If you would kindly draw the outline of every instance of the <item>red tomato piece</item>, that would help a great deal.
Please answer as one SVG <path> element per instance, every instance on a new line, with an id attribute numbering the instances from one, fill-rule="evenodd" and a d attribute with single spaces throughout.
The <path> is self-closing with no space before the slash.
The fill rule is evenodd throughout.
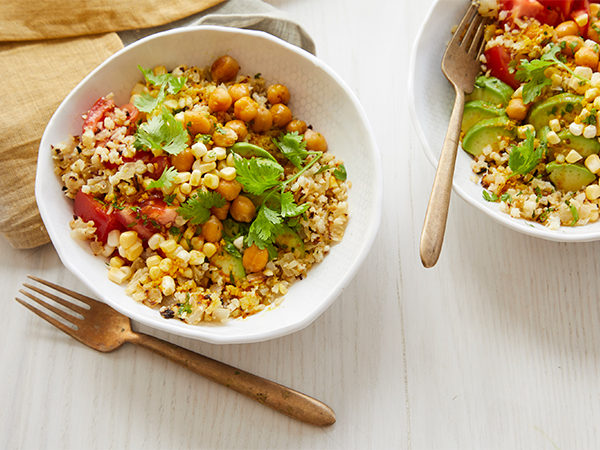
<path id="1" fill-rule="evenodd" d="M 589 9 L 589 0 L 573 0 L 571 12 L 570 17 L 577 22 L 577 18 L 582 15 L 587 14 L 588 18 L 587 22 L 584 26 L 580 26 L 580 34 L 585 37 L 587 37 L 588 29 L 590 24 Z"/>
<path id="2" fill-rule="evenodd" d="M 79 191 L 75 197 L 73 209 L 74 209 L 74 214 L 86 222 L 92 220 L 96 227 L 96 235 L 101 242 L 106 243 L 107 238 L 110 231 L 121 228 L 119 221 L 114 213 L 108 214 L 103 204 L 90 195 Z"/>
<path id="3" fill-rule="evenodd" d="M 500 0 L 500 9 L 510 12 L 509 18 L 513 20 L 517 18 L 522 18 L 527 17 L 536 19 L 541 23 L 554 26 L 567 17 L 570 11 L 570 2 L 573 0 Z"/>
<path id="4" fill-rule="evenodd" d="M 100 97 L 94 104 L 87 113 L 82 126 L 83 133 L 87 128 L 91 128 L 94 132 L 98 131 L 98 125 L 104 118 L 104 116 L 115 108 L 115 104 L 113 100 Z"/>
<path id="5" fill-rule="evenodd" d="M 177 216 L 176 209 L 167 206 L 165 202 L 155 199 L 151 199 L 134 206 L 127 205 L 121 210 L 117 211 L 117 219 L 126 229 L 136 231 L 139 237 L 145 240 L 149 239 L 153 234 L 160 231 L 162 226 L 170 225 L 174 222 Z"/>
<path id="6" fill-rule="evenodd" d="M 517 89 L 520 85 L 519 81 L 517 81 L 513 73 L 509 72 L 509 65 L 512 60 L 509 52 L 503 46 L 495 46 L 485 51 L 485 56 L 487 60 L 486 64 L 491 73 L 491 75 L 499 79 L 513 88 L 513 89 Z"/>

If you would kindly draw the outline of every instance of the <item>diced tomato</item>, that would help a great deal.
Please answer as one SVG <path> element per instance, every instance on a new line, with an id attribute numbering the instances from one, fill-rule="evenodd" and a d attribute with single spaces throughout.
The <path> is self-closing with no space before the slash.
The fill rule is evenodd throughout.
<path id="1" fill-rule="evenodd" d="M 139 205 L 133 206 L 127 205 L 116 213 L 118 220 L 126 229 L 136 231 L 139 237 L 146 241 L 149 238 L 155 233 L 160 231 L 161 227 L 172 224 L 178 216 L 175 208 L 169 207 L 163 201 L 156 199 L 151 199 L 143 202 Z"/>
<path id="2" fill-rule="evenodd" d="M 571 4 L 574 0 L 500 0 L 499 5 L 501 10 L 505 10 L 510 12 L 509 17 L 510 20 L 526 17 L 537 19 L 541 23 L 554 26 L 568 18 L 571 11 Z"/>
<path id="3" fill-rule="evenodd" d="M 582 15 L 587 14 L 588 18 L 587 22 L 584 26 L 580 26 L 580 34 L 585 37 L 587 37 L 588 29 L 590 24 L 589 9 L 589 0 L 573 0 L 571 12 L 570 17 L 577 22 L 577 18 Z"/>
<path id="4" fill-rule="evenodd" d="M 114 101 L 110 99 L 106 99 L 105 97 L 100 97 L 94 104 L 87 113 L 83 123 L 82 127 L 83 133 L 87 128 L 91 128 L 94 132 L 98 131 L 98 125 L 104 118 L 106 114 L 114 109 L 115 105 Z"/>
<path id="5" fill-rule="evenodd" d="M 553 9 L 559 13 L 559 20 L 562 21 L 566 20 L 570 15 L 572 7 L 573 0 L 538 0 L 541 4 L 545 6 L 546 8 Z"/>
<path id="6" fill-rule="evenodd" d="M 509 65 L 511 62 L 511 55 L 503 46 L 495 46 L 485 50 L 485 56 L 487 60 L 486 64 L 491 73 L 491 75 L 499 79 L 510 86 L 515 90 L 521 85 L 516 79 L 514 73 L 509 72 Z"/>
<path id="7" fill-rule="evenodd" d="M 114 213 L 107 213 L 106 208 L 97 200 L 92 196 L 79 191 L 76 196 L 74 202 L 74 214 L 86 222 L 92 220 L 96 227 L 96 235 L 101 242 L 106 243 L 107 238 L 110 231 L 122 228 Z"/>

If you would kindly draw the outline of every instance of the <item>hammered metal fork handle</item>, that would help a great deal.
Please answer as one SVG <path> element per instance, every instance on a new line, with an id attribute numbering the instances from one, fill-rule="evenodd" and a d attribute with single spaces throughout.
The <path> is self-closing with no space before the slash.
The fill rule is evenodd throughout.
<path id="1" fill-rule="evenodd" d="M 455 85 L 456 97 L 444 142 L 441 150 L 440 157 L 427 209 L 420 242 L 420 254 L 423 265 L 427 268 L 434 266 L 439 258 L 443 242 L 445 231 L 451 192 L 462 119 L 465 100 L 465 93 Z"/>
<path id="2" fill-rule="evenodd" d="M 191 370 L 200 375 L 234 390 L 295 419 L 318 426 L 325 426 L 333 424 L 336 420 L 334 411 L 322 402 L 294 390 L 220 362 L 153 337 L 140 333 L 132 333 L 127 342 L 143 346 Z"/>

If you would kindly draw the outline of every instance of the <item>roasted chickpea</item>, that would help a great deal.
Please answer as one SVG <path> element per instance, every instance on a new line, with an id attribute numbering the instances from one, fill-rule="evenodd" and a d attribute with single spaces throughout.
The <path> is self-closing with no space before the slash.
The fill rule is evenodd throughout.
<path id="1" fill-rule="evenodd" d="M 230 202 L 226 202 L 222 207 L 212 207 L 210 211 L 215 216 L 219 219 L 221 220 L 225 220 L 227 218 L 231 203 Z"/>
<path id="2" fill-rule="evenodd" d="M 258 272 L 264 269 L 269 259 L 269 255 L 267 250 L 258 248 L 255 243 L 244 251 L 242 259 L 242 263 L 246 271 L 251 273 L 254 272 Z"/>
<path id="3" fill-rule="evenodd" d="M 236 118 L 244 121 L 249 122 L 254 119 L 257 115 L 258 110 L 258 106 L 254 100 L 249 97 L 242 97 L 236 101 L 234 105 L 234 114 Z"/>
<path id="4" fill-rule="evenodd" d="M 258 132 L 262 132 L 270 130 L 273 124 L 273 120 L 271 112 L 264 106 L 260 106 L 257 111 L 257 114 L 253 122 L 252 127 L 253 131 Z"/>
<path id="5" fill-rule="evenodd" d="M 218 83 L 222 82 L 226 82 L 235 79 L 240 68 L 239 64 L 235 59 L 228 55 L 225 55 L 220 57 L 214 61 L 211 67 L 211 75 L 213 80 Z"/>
<path id="6" fill-rule="evenodd" d="M 250 97 L 250 91 L 249 87 L 247 83 L 236 83 L 229 87 L 229 93 L 233 101 L 234 102 L 243 97 Z"/>
<path id="7" fill-rule="evenodd" d="M 582 38 L 577 36 L 565 36 L 559 39 L 559 44 L 562 48 L 562 53 L 568 56 L 572 56 L 576 52 L 585 44 Z M 566 44 L 561 44 L 564 42 Z"/>
<path id="8" fill-rule="evenodd" d="M 287 104 L 290 99 L 290 94 L 288 88 L 285 86 L 280 84 L 270 85 L 267 91 L 267 97 L 269 102 L 273 105 L 279 103 Z"/>
<path id="9" fill-rule="evenodd" d="M 232 103 L 232 98 L 226 88 L 221 87 L 217 87 L 209 96 L 208 105 L 211 111 L 215 112 L 222 111 L 227 111 Z"/>
<path id="10" fill-rule="evenodd" d="M 508 117 L 514 120 L 522 120 L 526 117 L 528 110 L 527 106 L 526 106 L 521 98 L 514 98 L 510 100 L 508 105 L 506 109 L 506 113 Z"/>
<path id="11" fill-rule="evenodd" d="M 576 51 L 575 56 L 575 63 L 579 66 L 586 66 L 591 68 L 594 70 L 598 67 L 599 57 L 598 53 L 589 47 L 584 45 L 580 49 Z"/>
<path id="12" fill-rule="evenodd" d="M 216 216 L 212 215 L 207 222 L 202 225 L 202 235 L 207 242 L 218 242 L 222 237 L 223 226 L 220 220 Z"/>
<path id="13" fill-rule="evenodd" d="M 256 209 L 253 203 L 249 198 L 242 195 L 238 195 L 233 201 L 231 205 L 230 211 L 231 215 L 236 221 L 249 223 L 253 220 L 256 214 Z"/>
<path id="14" fill-rule="evenodd" d="M 201 134 L 211 134 L 213 129 L 213 124 L 209 117 L 204 113 L 197 111 L 184 111 L 184 125 L 192 135 Z"/>
<path id="15" fill-rule="evenodd" d="M 590 24 L 587 32 L 588 38 L 596 42 L 600 42 L 600 33 L 597 31 L 600 30 L 600 21 L 596 21 Z"/>
<path id="16" fill-rule="evenodd" d="M 231 120 L 231 121 L 226 122 L 225 127 L 230 129 L 232 130 L 237 134 L 238 140 L 243 140 L 247 137 L 248 131 L 245 122 L 241 120 Z"/>
<path id="17" fill-rule="evenodd" d="M 195 160 L 194 156 L 190 149 L 186 149 L 175 155 L 171 156 L 171 161 L 174 167 L 180 172 L 185 172 L 190 171 Z"/>
<path id="18" fill-rule="evenodd" d="M 305 122 L 301 120 L 295 119 L 293 120 L 287 124 L 286 129 L 289 132 L 296 132 L 299 134 L 303 134 L 307 131 L 307 126 Z"/>
<path id="19" fill-rule="evenodd" d="M 557 25 L 555 29 L 556 33 L 559 38 L 566 36 L 573 35 L 579 35 L 579 27 L 575 21 L 570 20 L 561 23 Z"/>
<path id="20" fill-rule="evenodd" d="M 212 135 L 213 142 L 218 146 L 223 147 L 229 147 L 233 145 L 237 140 L 238 136 L 234 130 L 230 128 L 226 127 L 218 127 L 216 131 Z"/>
<path id="21" fill-rule="evenodd" d="M 221 194 L 226 201 L 232 201 L 238 196 L 241 191 L 242 187 L 240 183 L 236 180 L 226 181 L 228 180 L 221 179 L 218 187 L 215 191 Z"/>
<path id="22" fill-rule="evenodd" d="M 306 143 L 306 149 L 313 151 L 321 151 L 323 152 L 327 150 L 328 146 L 326 140 L 322 134 L 315 131 L 311 129 L 307 129 L 304 135 L 304 139 Z"/>
<path id="23" fill-rule="evenodd" d="M 272 106 L 270 110 L 272 117 L 274 127 L 275 126 L 281 128 L 285 127 L 292 119 L 292 113 L 290 109 L 285 105 L 281 103 L 279 103 Z"/>

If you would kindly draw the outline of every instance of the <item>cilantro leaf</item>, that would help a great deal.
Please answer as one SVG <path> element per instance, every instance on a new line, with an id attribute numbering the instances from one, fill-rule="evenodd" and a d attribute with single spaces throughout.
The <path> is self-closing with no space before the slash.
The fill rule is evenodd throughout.
<path id="1" fill-rule="evenodd" d="M 210 208 L 215 207 L 221 207 L 225 204 L 225 200 L 219 193 L 206 191 L 208 192 L 197 192 L 179 207 L 177 211 L 183 218 L 190 220 L 190 224 L 201 224 L 206 222 L 210 217 Z"/>
<path id="2" fill-rule="evenodd" d="M 273 241 L 277 235 L 283 219 L 279 213 L 263 204 L 260 208 L 255 219 L 250 226 L 247 238 L 246 239 L 248 247 L 255 243 L 261 249 L 267 248 Z"/>
<path id="3" fill-rule="evenodd" d="M 573 76 L 579 79 L 584 84 L 588 82 L 585 78 L 577 75 L 574 72 L 570 67 L 566 65 L 563 59 L 560 59 L 559 55 L 562 49 L 560 45 L 554 44 L 550 44 L 547 46 L 548 50 L 539 58 L 543 61 L 551 61 L 558 65 L 562 68 L 566 70 Z"/>
<path id="4" fill-rule="evenodd" d="M 333 172 L 333 174 L 335 178 L 341 181 L 345 181 L 347 178 L 347 172 L 345 166 L 341 163 Z"/>
<path id="5" fill-rule="evenodd" d="M 284 171 L 283 167 L 276 162 L 265 158 L 257 158 L 245 159 L 240 157 L 235 159 L 234 163 L 237 174 L 236 180 L 240 182 L 246 192 L 256 195 L 261 195 L 267 190 L 279 184 L 279 178 L 283 175 Z"/>
<path id="6" fill-rule="evenodd" d="M 287 159 L 295 166 L 299 168 L 309 154 L 306 150 L 306 144 L 303 140 L 302 136 L 296 132 L 292 132 L 281 136 L 279 139 L 273 139 L 273 141 L 278 148 Z"/>
<path id="7" fill-rule="evenodd" d="M 227 237 L 223 237 L 224 241 L 224 247 L 225 251 L 226 251 L 233 256 L 238 258 L 242 258 L 242 255 L 238 248 L 234 245 L 232 239 Z"/>
<path id="8" fill-rule="evenodd" d="M 575 226 L 579 219 L 579 216 L 577 208 L 569 202 L 567 202 L 568 207 L 569 206 L 571 214 L 573 218 L 573 220 L 571 224 L 569 225 L 574 226 Z"/>
<path id="9" fill-rule="evenodd" d="M 172 186 L 178 173 L 174 166 L 166 168 L 158 179 L 153 181 L 148 185 L 147 189 L 159 189 L 163 188 L 168 189 Z"/>
<path id="10" fill-rule="evenodd" d="M 173 95 L 178 93 L 183 87 L 187 81 L 187 77 L 178 77 L 168 73 L 158 75 L 154 75 L 153 71 L 150 69 L 145 69 L 138 65 L 138 69 L 142 72 L 147 82 L 153 85 L 162 87 L 166 87 L 168 93 Z"/>
<path id="11" fill-rule="evenodd" d="M 541 94 L 544 87 L 553 85 L 552 84 L 551 80 L 546 77 L 544 72 L 549 67 L 555 64 L 555 62 L 537 59 L 530 61 L 522 60 L 516 72 L 516 78 L 520 81 L 527 81 L 523 86 L 522 97 L 525 104 L 531 103 Z"/>
<path id="12" fill-rule="evenodd" d="M 496 194 L 492 192 L 488 192 L 488 191 L 484 189 L 482 192 L 483 197 L 486 201 L 491 202 L 497 202 L 498 200 L 498 198 Z"/>
<path id="13" fill-rule="evenodd" d="M 513 147 L 509 157 L 509 166 L 513 173 L 511 176 L 520 175 L 525 175 L 532 171 L 542 159 L 544 149 L 542 144 L 538 148 L 534 150 L 534 138 L 531 130 L 527 130 L 526 135 L 526 139 L 517 146 Z"/>
<path id="14" fill-rule="evenodd" d="M 153 96 L 149 93 L 144 93 L 140 95 L 135 96 L 134 104 L 140 111 L 148 113 L 152 112 L 155 109 L 161 104 L 165 97 L 164 87 L 162 87 L 156 97 Z"/>
<path id="15" fill-rule="evenodd" d="M 150 149 L 161 150 L 161 149 L 170 154 L 175 155 L 187 148 L 188 134 L 181 123 L 175 119 L 173 115 L 164 109 L 161 114 L 153 117 L 147 122 L 140 125 L 135 135 L 136 138 L 135 143 L 136 148 L 146 147 Z"/>
<path id="16" fill-rule="evenodd" d="M 281 216 L 286 217 L 294 217 L 302 214 L 310 207 L 310 203 L 307 202 L 301 205 L 296 204 L 293 196 L 292 192 L 288 191 L 281 194 Z"/>

